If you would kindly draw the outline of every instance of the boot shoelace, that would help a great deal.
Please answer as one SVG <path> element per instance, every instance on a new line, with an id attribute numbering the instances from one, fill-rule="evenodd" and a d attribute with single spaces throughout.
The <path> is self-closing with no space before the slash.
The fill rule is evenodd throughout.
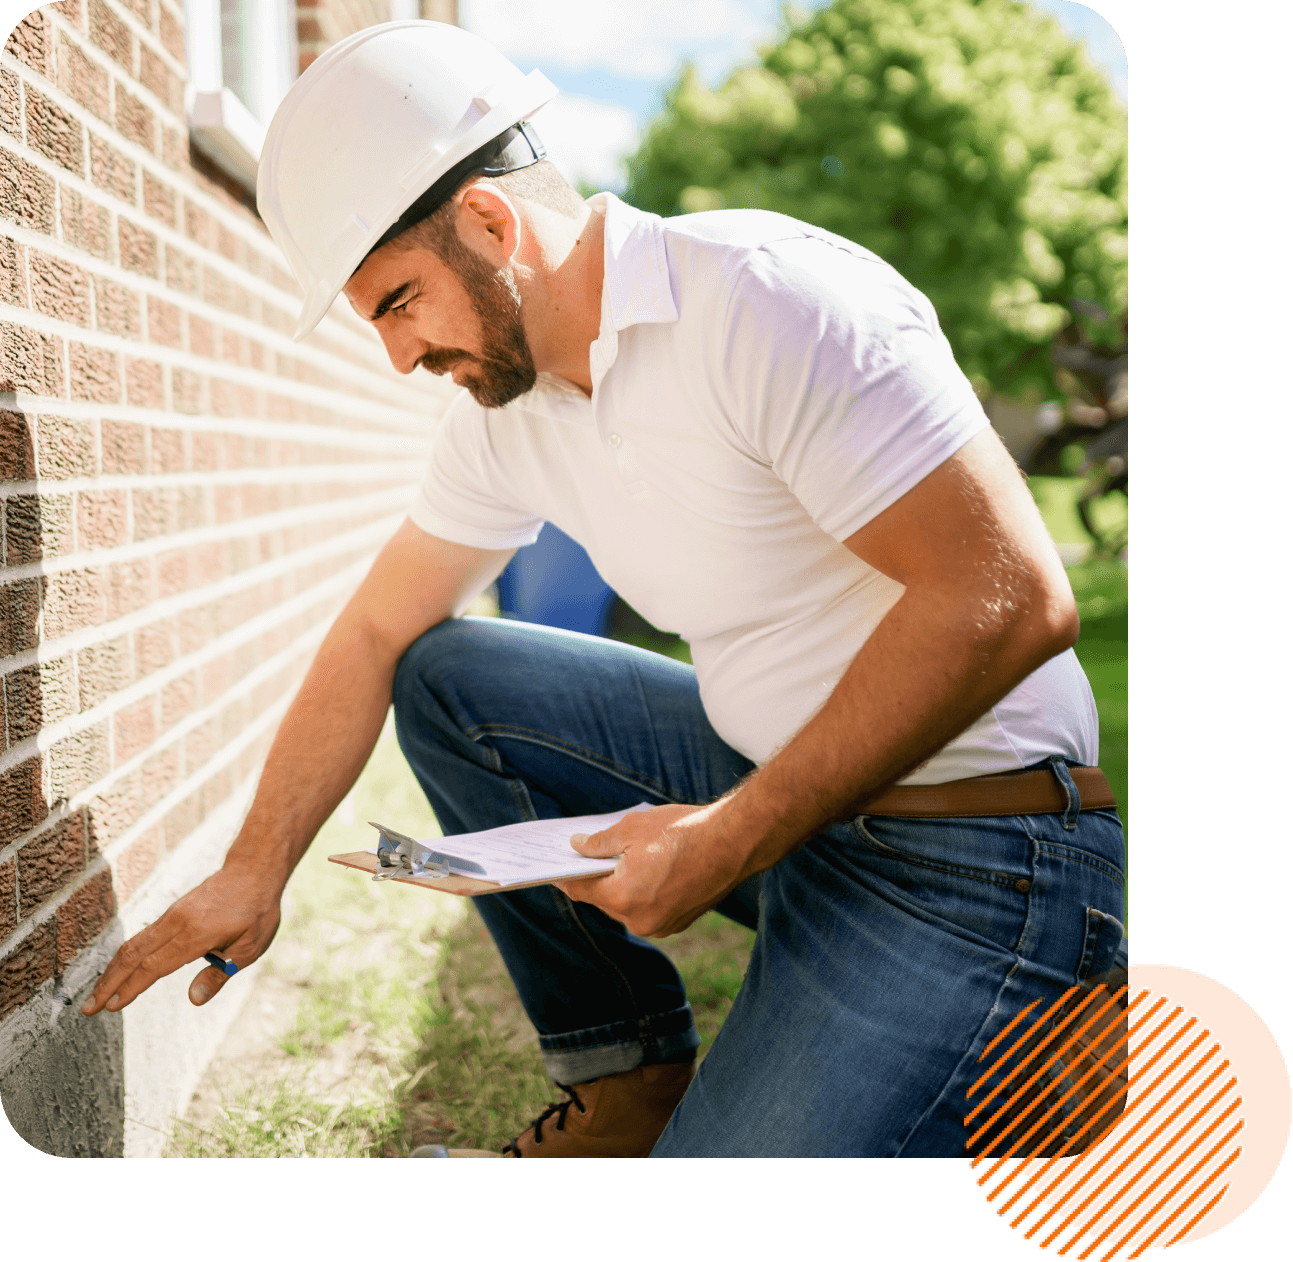
<path id="1" fill-rule="evenodd" d="M 572 1105 L 578 1108 L 580 1113 L 588 1112 L 572 1087 L 565 1084 L 556 1084 L 568 1097 L 561 1101 L 548 1105 L 545 1109 L 531 1125 L 534 1131 L 536 1145 L 542 1143 L 542 1124 L 555 1115 L 557 1119 L 554 1130 L 563 1131 L 567 1114 Z M 523 1157 L 518 1144 L 520 1135 L 507 1143 L 501 1151 L 504 1153 L 511 1152 L 518 1158 Z"/>

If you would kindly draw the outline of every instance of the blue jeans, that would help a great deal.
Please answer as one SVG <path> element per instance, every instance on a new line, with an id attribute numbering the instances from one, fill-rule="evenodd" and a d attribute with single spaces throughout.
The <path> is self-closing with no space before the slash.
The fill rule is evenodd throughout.
<path id="1" fill-rule="evenodd" d="M 1076 789 L 1060 761 L 1055 772 L 1075 797 L 1065 815 L 933 820 L 863 817 L 830 828 L 728 897 L 718 910 L 758 930 L 748 973 L 733 1008 L 652 1156 L 965 1156 L 965 1092 L 982 1071 L 977 1059 L 990 1040 L 1029 1004 L 1110 968 L 1121 946 L 1124 841 L 1116 811 L 1076 812 Z M 399 742 L 446 835 L 530 819 L 608 812 L 638 804 L 703 803 L 723 794 L 753 767 L 718 737 L 705 717 L 692 668 L 622 644 L 512 621 L 470 618 L 442 623 L 414 642 L 399 664 L 393 693 Z M 538 1033 L 545 1066 L 556 1082 L 575 1083 L 661 1061 L 684 1059 L 699 1043 L 681 979 L 665 954 L 598 910 L 546 886 L 475 899 Z"/>

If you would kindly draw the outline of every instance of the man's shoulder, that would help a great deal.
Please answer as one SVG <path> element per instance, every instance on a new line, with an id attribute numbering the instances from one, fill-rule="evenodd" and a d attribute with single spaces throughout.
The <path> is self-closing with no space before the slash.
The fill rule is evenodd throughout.
<path id="1" fill-rule="evenodd" d="M 777 256 L 793 250 L 803 250 L 826 257 L 836 250 L 860 261 L 887 267 L 879 257 L 856 243 L 818 227 L 777 212 L 754 209 L 734 209 L 703 212 L 673 217 L 661 221 L 666 243 L 671 251 L 739 266 L 758 256 Z"/>
<path id="2" fill-rule="evenodd" d="M 698 289 L 723 305 L 734 299 L 776 309 L 788 302 L 794 307 L 834 304 L 863 321 L 893 317 L 902 324 L 914 317 L 925 325 L 935 320 L 927 300 L 888 263 L 861 245 L 826 230 L 779 213 L 761 210 L 723 210 L 680 216 L 663 221 L 667 255 L 676 293 L 696 298 Z"/>

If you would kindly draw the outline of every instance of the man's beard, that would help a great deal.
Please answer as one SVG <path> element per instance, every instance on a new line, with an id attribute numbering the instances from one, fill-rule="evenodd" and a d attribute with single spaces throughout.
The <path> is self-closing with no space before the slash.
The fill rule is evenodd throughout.
<path id="1" fill-rule="evenodd" d="M 521 316 L 521 298 L 510 269 L 494 270 L 478 255 L 454 239 L 457 248 L 450 262 L 462 283 L 480 323 L 483 352 L 477 356 L 453 347 L 429 352 L 418 361 L 430 372 L 442 374 L 463 363 L 470 364 L 465 376 L 465 387 L 477 403 L 486 408 L 500 408 L 526 393 L 534 386 L 537 375 Z"/>

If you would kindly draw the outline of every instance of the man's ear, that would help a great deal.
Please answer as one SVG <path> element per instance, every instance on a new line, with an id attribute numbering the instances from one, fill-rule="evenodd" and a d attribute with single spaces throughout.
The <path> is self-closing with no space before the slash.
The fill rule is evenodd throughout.
<path id="1" fill-rule="evenodd" d="M 492 184 L 481 182 L 470 186 L 462 195 L 458 207 L 458 230 L 460 239 L 497 266 L 503 266 L 513 258 L 520 246 L 522 238 L 522 225 L 517 207 L 507 195 Z"/>

